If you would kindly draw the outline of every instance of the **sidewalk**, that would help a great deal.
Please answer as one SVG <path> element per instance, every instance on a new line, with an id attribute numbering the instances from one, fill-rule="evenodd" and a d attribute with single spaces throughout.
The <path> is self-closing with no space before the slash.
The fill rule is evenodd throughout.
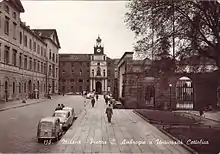
<path id="1" fill-rule="evenodd" d="M 95 108 L 91 108 L 91 104 L 88 103 L 85 110 L 79 115 L 77 120 L 73 124 L 72 126 L 66 133 L 59 142 L 54 144 L 51 152 L 60 153 L 166 153 L 168 154 L 173 153 L 175 154 L 180 153 L 185 154 L 190 153 L 180 145 L 171 143 L 173 140 L 160 131 L 155 127 L 147 122 L 143 119 L 131 111 L 133 110 L 115 109 L 113 110 L 113 114 L 112 123 L 108 123 L 106 118 L 105 111 L 106 106 L 102 97 L 95 105 Z"/>
<path id="2" fill-rule="evenodd" d="M 22 103 L 22 100 L 8 101 L 10 102 L 3 103 L 5 102 L 1 103 L 0 104 L 0 111 L 2 111 L 9 110 L 9 109 L 21 107 L 34 104 L 43 102 L 49 100 L 49 99 L 44 98 L 41 98 L 37 99 L 28 99 L 27 98 L 26 103 Z M 55 95 L 51 97 L 53 98 L 51 99 L 55 99 L 62 96 L 59 95 Z"/>
<path id="3" fill-rule="evenodd" d="M 220 122 L 220 111 L 207 111 L 209 112 L 204 112 L 204 116 L 203 119 L 205 116 L 206 119 L 213 120 L 213 121 Z M 198 111 L 184 111 L 180 110 L 182 111 L 176 111 L 179 112 L 185 112 L 186 113 L 195 115 L 200 117 L 200 116 Z"/>

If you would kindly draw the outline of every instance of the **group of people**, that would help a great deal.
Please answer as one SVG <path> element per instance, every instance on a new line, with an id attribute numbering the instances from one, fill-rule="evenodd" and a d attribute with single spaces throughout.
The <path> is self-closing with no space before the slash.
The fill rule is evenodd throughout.
<path id="1" fill-rule="evenodd" d="M 109 98 L 105 95 L 104 96 L 104 97 L 106 105 L 109 105 L 107 107 L 105 112 L 107 115 L 108 122 L 111 123 L 111 121 L 113 113 L 112 103 Z M 92 107 L 94 108 L 95 104 L 96 101 L 98 100 L 99 96 L 100 95 L 96 94 L 95 97 L 92 97 L 91 102 Z M 111 102 L 108 104 L 109 100 Z M 95 99 L 96 96 L 96 100 Z"/>
<path id="2" fill-rule="evenodd" d="M 61 110 L 65 107 L 64 104 L 58 104 L 58 105 L 55 110 L 56 111 L 57 110 Z"/>

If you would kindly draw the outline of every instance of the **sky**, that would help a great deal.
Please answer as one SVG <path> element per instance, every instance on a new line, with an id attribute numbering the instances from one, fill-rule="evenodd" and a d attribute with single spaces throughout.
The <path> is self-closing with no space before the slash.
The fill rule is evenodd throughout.
<path id="1" fill-rule="evenodd" d="M 126 6 L 127 1 L 61 1 L 33 1 L 21 0 L 22 3 L 25 10 L 25 12 L 21 14 L 21 20 L 27 24 L 32 29 L 56 29 L 57 31 L 61 47 L 59 53 L 76 53 L 81 54 L 85 53 L 89 54 L 93 53 L 94 49 L 93 48 L 96 42 L 98 35 L 100 35 L 102 42 L 104 46 L 104 52 L 108 57 L 113 58 L 120 58 L 125 52 L 129 52 L 133 51 L 133 45 L 135 42 L 135 36 L 133 32 L 126 27 L 125 21 L 125 14 L 128 10 Z"/>

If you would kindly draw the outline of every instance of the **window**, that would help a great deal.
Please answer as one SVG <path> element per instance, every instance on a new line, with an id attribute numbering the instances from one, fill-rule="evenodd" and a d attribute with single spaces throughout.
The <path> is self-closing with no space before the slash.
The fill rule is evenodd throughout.
<path id="1" fill-rule="evenodd" d="M 105 76 L 105 70 L 103 70 L 103 76 Z"/>
<path id="2" fill-rule="evenodd" d="M 26 83 L 24 83 L 24 93 L 26 93 Z"/>
<path id="3" fill-rule="evenodd" d="M 22 32 L 20 32 L 20 44 L 22 44 Z"/>
<path id="4" fill-rule="evenodd" d="M 79 79 L 79 82 L 83 82 L 83 80 L 81 79 Z"/>
<path id="5" fill-rule="evenodd" d="M 41 56 L 43 56 L 43 46 L 41 46 Z"/>
<path id="6" fill-rule="evenodd" d="M 56 79 L 58 76 L 58 68 L 56 68 Z"/>
<path id="7" fill-rule="evenodd" d="M 14 62 L 12 62 L 15 67 L 16 65 L 16 61 L 17 55 L 17 51 L 13 49 L 12 61 Z"/>
<path id="8" fill-rule="evenodd" d="M 13 23 L 13 38 L 16 39 L 16 33 L 17 25 L 14 21 Z"/>
<path id="9" fill-rule="evenodd" d="M 19 58 L 19 66 L 21 69 L 22 65 L 22 53 L 20 53 Z"/>
<path id="10" fill-rule="evenodd" d="M 16 12 L 13 12 L 13 17 L 16 21 L 17 17 Z"/>
<path id="11" fill-rule="evenodd" d="M 74 69 L 72 69 L 72 74 L 74 74 Z"/>
<path id="12" fill-rule="evenodd" d="M 33 49 L 36 53 L 36 42 L 34 42 L 33 45 Z"/>
<path id="13" fill-rule="evenodd" d="M 5 21 L 4 30 L 5 34 L 9 35 L 9 18 L 7 17 L 5 17 Z"/>
<path id="14" fill-rule="evenodd" d="M 56 64 L 58 61 L 58 55 L 56 55 Z"/>
<path id="15" fill-rule="evenodd" d="M 32 58 L 30 56 L 29 63 L 29 69 L 32 70 Z"/>
<path id="16" fill-rule="evenodd" d="M 5 46 L 4 56 L 4 60 L 5 64 L 9 64 L 9 49 L 11 49 L 7 46 Z"/>
<path id="17" fill-rule="evenodd" d="M 37 45 L 37 52 L 39 55 L 40 51 L 40 47 L 41 46 Z"/>
<path id="18" fill-rule="evenodd" d="M 32 51 L 32 41 L 33 40 L 29 39 L 29 47 Z"/>
<path id="19" fill-rule="evenodd" d="M 44 70 L 43 63 L 44 62 L 41 62 L 41 73 L 45 72 L 44 71 L 43 68 Z"/>
<path id="20" fill-rule="evenodd" d="M 46 49 L 44 49 L 44 57 L 46 57 Z"/>
<path id="21" fill-rule="evenodd" d="M 24 69 L 27 69 L 27 56 L 25 54 L 24 59 Z"/>
<path id="22" fill-rule="evenodd" d="M 13 94 L 15 94 L 15 82 L 13 82 Z"/>
<path id="23" fill-rule="evenodd" d="M 19 93 L 21 93 L 21 83 L 19 83 Z"/>
<path id="24" fill-rule="evenodd" d="M 49 54 L 49 58 L 51 61 L 51 48 Z"/>
<path id="25" fill-rule="evenodd" d="M 36 59 L 34 59 L 34 71 L 36 71 Z"/>
<path id="26" fill-rule="evenodd" d="M 53 52 L 53 56 L 52 61 L 55 62 L 55 54 Z"/>
<path id="27" fill-rule="evenodd" d="M 100 66 L 100 63 L 97 63 L 98 66 Z"/>
<path id="28" fill-rule="evenodd" d="M 4 6 L 5 12 L 9 13 L 9 6 L 7 5 Z"/>
<path id="29" fill-rule="evenodd" d="M 24 44 L 26 48 L 27 46 L 27 37 L 28 36 L 24 35 Z"/>
<path id="30" fill-rule="evenodd" d="M 101 76 L 101 71 L 100 67 L 97 67 L 97 74 L 95 75 L 100 76 Z"/>
<path id="31" fill-rule="evenodd" d="M 40 69 L 40 61 L 38 61 L 37 66 L 37 70 L 39 73 Z"/>
<path id="32" fill-rule="evenodd" d="M 82 69 L 80 69 L 80 76 L 82 76 Z"/>
<path id="33" fill-rule="evenodd" d="M 94 78 L 94 69 L 92 69 L 92 75 Z"/>

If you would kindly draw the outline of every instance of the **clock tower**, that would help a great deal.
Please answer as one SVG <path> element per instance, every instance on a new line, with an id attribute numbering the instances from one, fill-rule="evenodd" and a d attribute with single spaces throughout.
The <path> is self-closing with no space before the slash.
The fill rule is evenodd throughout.
<path id="1" fill-rule="evenodd" d="M 101 55 L 105 54 L 104 53 L 104 47 L 102 45 L 101 41 L 102 41 L 99 35 L 98 38 L 96 40 L 96 45 L 94 47 L 94 54 Z"/>
<path id="2" fill-rule="evenodd" d="M 101 41 L 102 41 L 100 37 L 98 35 L 98 37 L 96 40 L 96 44 L 94 47 L 94 54 L 92 54 L 90 60 L 91 58 L 90 65 L 90 90 L 91 92 L 95 90 L 97 93 L 102 94 L 106 92 L 107 92 L 107 72 L 107 57 L 104 53 L 104 48 Z"/>

